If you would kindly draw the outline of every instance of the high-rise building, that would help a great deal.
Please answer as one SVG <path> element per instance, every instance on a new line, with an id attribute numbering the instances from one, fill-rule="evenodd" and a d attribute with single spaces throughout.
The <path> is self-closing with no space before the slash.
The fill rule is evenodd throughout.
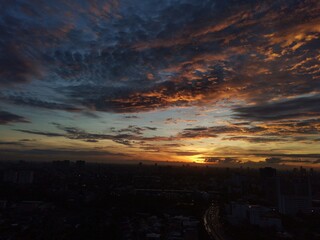
<path id="1" fill-rule="evenodd" d="M 16 171 L 8 170 L 10 171 L 5 171 L 3 177 L 3 181 L 6 183 L 17 183 L 18 179 L 18 172 Z"/>
<path id="2" fill-rule="evenodd" d="M 297 176 L 281 179 L 280 185 L 279 200 L 278 205 L 280 213 L 291 215 L 294 215 L 300 212 L 309 212 L 312 207 L 312 197 L 311 186 L 309 176 L 302 174 L 304 175 Z"/>
<path id="3" fill-rule="evenodd" d="M 19 171 L 18 174 L 18 183 L 21 184 L 32 184 L 33 182 L 34 176 L 34 172 L 32 171 Z"/>
<path id="4" fill-rule="evenodd" d="M 12 170 L 11 170 L 4 172 L 3 179 L 3 180 L 5 183 L 24 184 L 29 184 L 33 183 L 34 176 L 34 172 L 33 171 L 25 170 L 16 171 Z"/>
<path id="5" fill-rule="evenodd" d="M 274 207 L 278 205 L 279 197 L 279 192 L 280 188 L 279 183 L 279 176 L 278 178 L 276 169 L 270 167 L 267 167 L 259 169 L 262 186 L 262 190 L 263 192 L 264 198 L 269 205 L 274 206 Z"/>

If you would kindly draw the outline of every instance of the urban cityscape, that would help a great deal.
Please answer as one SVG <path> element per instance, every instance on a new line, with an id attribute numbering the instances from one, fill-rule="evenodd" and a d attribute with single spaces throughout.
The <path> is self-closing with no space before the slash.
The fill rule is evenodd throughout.
<path id="1" fill-rule="evenodd" d="M 246 168 L 217 168 L 209 166 L 187 165 L 145 164 L 141 163 L 128 165 L 94 164 L 83 161 L 71 161 L 66 160 L 45 163 L 9 162 L 1 164 L 1 187 L 0 193 L 1 219 L 0 223 L 1 239 L 169 239 L 173 240 L 228 239 L 320 239 L 320 172 L 301 167 L 279 171 L 274 168 L 268 167 L 258 169 Z"/>

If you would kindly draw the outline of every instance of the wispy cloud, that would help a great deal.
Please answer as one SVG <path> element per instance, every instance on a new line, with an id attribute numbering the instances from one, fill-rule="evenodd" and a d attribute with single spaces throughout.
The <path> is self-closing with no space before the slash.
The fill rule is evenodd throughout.
<path id="1" fill-rule="evenodd" d="M 11 113 L 6 111 L 1 111 L 0 109 L 0 124 L 5 125 L 5 124 L 16 123 L 22 122 L 23 123 L 29 123 L 29 122 L 25 117 Z"/>
<path id="2" fill-rule="evenodd" d="M 242 118 L 247 120 L 264 121 L 273 120 L 290 119 L 312 117 L 318 117 L 320 114 L 320 95 L 315 95 L 307 97 L 299 97 L 292 99 L 273 102 L 269 103 L 257 104 L 253 106 L 235 108 L 234 110 L 236 113 L 235 117 Z"/>

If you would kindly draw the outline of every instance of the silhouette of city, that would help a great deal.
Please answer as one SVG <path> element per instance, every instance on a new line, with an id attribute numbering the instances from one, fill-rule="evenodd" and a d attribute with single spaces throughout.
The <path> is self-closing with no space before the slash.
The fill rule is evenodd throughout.
<path id="1" fill-rule="evenodd" d="M 320 173 L 312 169 L 296 168 L 278 171 L 274 168 L 266 167 L 258 169 L 246 168 L 219 168 L 208 165 L 193 165 L 185 164 L 169 165 L 164 163 L 154 164 L 143 163 L 133 164 L 102 164 L 66 160 L 42 163 L 21 161 L 13 162 L 0 162 L 1 185 L 0 192 L 1 239 L 177 239 L 318 239 L 320 232 Z"/>

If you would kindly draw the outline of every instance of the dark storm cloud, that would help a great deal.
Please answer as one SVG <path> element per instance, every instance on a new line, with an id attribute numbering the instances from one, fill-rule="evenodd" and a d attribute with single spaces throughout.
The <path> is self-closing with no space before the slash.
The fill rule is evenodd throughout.
<path id="1" fill-rule="evenodd" d="M 281 158 L 293 158 L 297 159 L 302 158 L 319 158 L 320 156 L 320 154 L 295 154 L 275 153 L 271 154 L 266 153 L 262 153 L 260 154 L 254 154 L 252 155 L 258 156 L 272 158 L 270 157 Z"/>
<path id="2" fill-rule="evenodd" d="M 320 115 L 320 95 L 315 95 L 313 96 L 296 98 L 283 101 L 274 102 L 272 103 L 258 104 L 253 106 L 245 107 L 240 107 L 233 110 L 236 112 L 236 117 L 246 119 L 258 121 L 276 120 L 297 118 L 308 117 L 316 117 Z"/>
<path id="3" fill-rule="evenodd" d="M 135 115 L 131 115 L 127 116 L 124 116 L 125 119 L 139 119 L 139 117 Z"/>
<path id="4" fill-rule="evenodd" d="M 25 123 L 29 123 L 29 121 L 25 118 L 22 116 L 17 115 L 6 111 L 1 111 L 0 109 L 0 124 L 3 125 L 13 123 L 18 123 L 20 122 Z"/>
<path id="5" fill-rule="evenodd" d="M 32 82 L 36 79 L 46 83 L 46 87 L 63 96 L 64 102 L 56 102 L 52 92 L 46 99 L 10 99 L 14 104 L 70 111 L 75 111 L 86 108 L 92 111 L 96 110 L 121 113 L 126 112 L 130 113 L 146 111 L 162 108 L 211 104 L 221 99 L 239 98 L 250 103 L 262 103 L 274 98 L 305 94 L 319 90 L 319 64 L 317 52 L 312 50 L 319 47 L 318 36 L 319 6 L 316 0 L 298 1 L 278 1 L 274 2 L 250 0 L 233 1 L 191 0 L 139 1 L 135 0 L 81 1 L 30 1 L 14 0 L 4 2 L 0 12 L 0 83 L 5 90 L 9 86 Z M 37 87 L 31 86 L 26 91 L 40 93 Z M 244 117 L 240 109 L 239 116 Z"/>
<path id="6" fill-rule="evenodd" d="M 269 157 L 271 158 L 267 158 L 265 159 L 266 163 L 278 164 L 279 163 L 283 162 L 283 160 L 281 158 L 277 157 Z"/>
<path id="7" fill-rule="evenodd" d="M 209 127 L 200 127 L 186 128 L 175 136 L 177 139 L 190 138 L 211 138 L 223 136 L 222 140 L 235 141 L 246 141 L 252 143 L 286 142 L 307 142 L 311 143 L 317 140 L 317 136 L 320 132 L 320 119 L 316 118 L 309 119 L 294 119 L 274 121 L 266 123 L 263 122 L 239 124 L 235 124 L 221 125 Z"/>
<path id="8" fill-rule="evenodd" d="M 239 136 L 235 136 L 233 137 L 229 137 L 223 138 L 223 140 L 240 141 L 238 140 L 246 141 L 252 143 L 261 143 L 278 142 L 283 142 L 291 140 L 286 138 L 272 137 L 253 137 Z"/>
<path id="9" fill-rule="evenodd" d="M 317 163 L 317 161 L 311 160 L 292 159 L 284 159 L 277 157 L 269 157 L 271 158 L 266 158 L 265 161 L 266 163 L 271 164 L 277 164 L 294 163 L 302 163 L 300 164 L 309 163 Z"/>
<path id="10" fill-rule="evenodd" d="M 9 145 L 20 146 L 24 144 L 22 142 L 12 141 L 0 141 L 0 145 Z"/>
<path id="11" fill-rule="evenodd" d="M 167 151 L 168 153 L 172 153 L 177 155 L 178 156 L 195 156 L 201 154 L 202 154 L 202 152 L 194 151 Z"/>
<path id="12" fill-rule="evenodd" d="M 64 131 L 64 133 L 50 132 L 33 130 L 15 129 L 15 131 L 17 131 L 30 134 L 45 136 L 50 137 L 63 137 L 71 139 L 78 139 L 91 142 L 93 141 L 97 141 L 103 139 L 111 139 L 112 135 L 99 134 L 95 134 L 89 133 L 81 129 L 73 127 L 67 127 L 59 125 L 59 129 Z"/>
<path id="13" fill-rule="evenodd" d="M 52 137 L 62 137 L 66 135 L 58 133 L 50 132 L 39 131 L 33 130 L 27 130 L 19 129 L 15 129 L 15 131 L 31 134 L 39 135 L 43 136 Z"/>
<path id="14" fill-rule="evenodd" d="M 75 106 L 68 104 L 53 102 L 51 102 L 33 97 L 13 96 L 8 96 L 4 97 L 0 97 L 2 100 L 12 104 L 26 106 L 49 109 L 56 110 L 63 110 L 72 112 L 76 112 L 81 110 L 81 109 Z"/>
<path id="15" fill-rule="evenodd" d="M 0 42 L 0 85 L 13 85 L 16 83 L 24 83 L 32 80 L 41 76 L 40 65 L 33 59 L 23 54 L 21 46 L 14 46 L 7 43 L 3 43 L 3 38 Z M 1 29 L 2 27 L 0 22 L 0 33 L 5 30 Z"/>
<path id="16" fill-rule="evenodd" d="M 154 131 L 157 130 L 157 127 L 154 127 L 144 126 L 145 129 L 148 130 Z"/>
<path id="17" fill-rule="evenodd" d="M 206 157 L 204 161 L 204 162 L 209 163 L 227 164 L 231 163 L 235 164 L 233 163 L 241 163 L 241 162 L 238 158 L 228 157 L 222 158 L 224 157 Z"/>
<path id="18" fill-rule="evenodd" d="M 234 125 L 226 126 L 228 125 L 220 125 L 222 126 L 203 127 L 187 128 L 178 134 L 179 137 L 184 138 L 204 138 L 217 137 L 221 134 L 254 134 L 261 133 L 267 130 L 263 127 L 253 126 L 245 127 L 241 127 Z"/>
<path id="19" fill-rule="evenodd" d="M 282 166 L 294 164 L 302 164 L 300 165 L 309 164 L 316 164 L 320 162 L 317 158 L 316 160 L 316 155 L 308 155 L 310 154 L 302 155 L 287 155 L 283 154 L 285 155 L 268 157 L 263 161 L 254 162 L 252 161 L 243 161 L 241 156 L 237 157 L 205 157 L 204 160 L 205 163 L 212 163 L 220 165 L 229 164 L 231 165 L 229 166 L 236 166 L 234 165 L 245 166 L 259 167 L 268 166 L 273 166 L 277 165 L 278 166 Z"/>
<path id="20" fill-rule="evenodd" d="M 111 131 L 117 133 L 121 133 L 125 132 L 134 134 L 138 135 L 142 135 L 144 130 L 146 129 L 144 128 L 133 125 L 130 125 L 126 128 L 118 129 L 112 128 Z"/>
<path id="21" fill-rule="evenodd" d="M 110 129 L 111 134 L 93 133 L 88 132 L 82 129 L 77 127 L 73 127 L 65 126 L 61 124 L 57 123 L 51 123 L 55 126 L 60 130 L 64 132 L 62 133 L 52 132 L 32 130 L 19 129 L 15 129 L 15 131 L 43 136 L 52 137 L 64 137 L 68 139 L 77 140 L 82 140 L 86 142 L 96 143 L 102 140 L 111 140 L 117 143 L 122 144 L 127 146 L 131 146 L 135 141 L 144 140 L 152 140 L 150 141 L 158 140 L 156 136 L 154 140 L 153 138 L 146 138 L 141 136 L 143 131 L 148 130 L 154 130 L 154 128 L 147 128 L 149 127 L 141 128 L 130 124 L 127 128 L 119 129 L 113 129 L 115 128 Z"/>
<path id="22" fill-rule="evenodd" d="M 13 149 L 15 150 L 9 149 L 3 149 L 1 150 L 3 154 L 9 154 L 14 153 L 18 155 L 20 154 L 27 155 L 35 156 L 39 155 L 44 156 L 74 156 L 79 157 L 84 156 L 82 157 L 101 156 L 106 156 L 104 157 L 113 156 L 127 156 L 126 154 L 120 153 L 114 153 L 109 151 L 95 150 L 81 150 L 57 149 L 37 149 L 21 150 Z"/>
<path id="23" fill-rule="evenodd" d="M 142 148 L 145 146 L 145 142 L 173 141 L 176 140 L 190 138 L 187 136 L 179 136 L 181 135 L 167 137 L 165 136 L 155 136 L 147 137 L 143 136 L 143 131 L 153 131 L 156 129 L 153 127 L 141 127 L 130 125 L 126 128 L 118 129 L 113 128 L 109 129 L 109 133 L 93 133 L 77 127 L 71 127 L 63 125 L 59 123 L 52 123 L 55 127 L 64 133 L 33 130 L 19 129 L 15 129 L 15 131 L 43 136 L 52 137 L 62 137 L 73 140 L 81 140 L 87 142 L 95 143 L 101 140 L 110 140 L 117 143 L 127 146 L 132 146 L 139 142 Z M 171 146 L 184 146 L 175 144 Z"/>
<path id="24" fill-rule="evenodd" d="M 84 141 L 86 142 L 93 143 L 100 142 L 98 140 L 92 139 L 88 139 L 86 140 Z"/>
<path id="25" fill-rule="evenodd" d="M 21 139 L 18 141 L 23 142 L 33 142 L 37 140 L 33 139 Z"/>

